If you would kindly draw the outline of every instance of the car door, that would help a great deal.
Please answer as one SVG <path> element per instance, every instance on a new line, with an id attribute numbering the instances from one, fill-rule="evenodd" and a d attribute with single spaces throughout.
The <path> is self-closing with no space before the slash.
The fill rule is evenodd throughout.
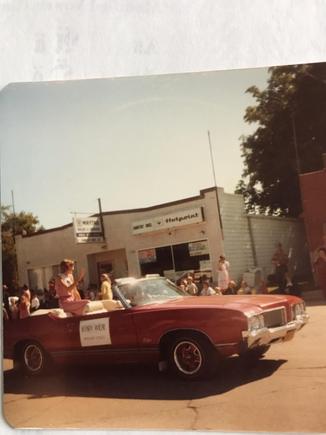
<path id="1" fill-rule="evenodd" d="M 89 363 L 134 361 L 137 354 L 138 346 L 137 335 L 133 319 L 132 309 L 122 309 L 103 313 L 80 316 L 74 316 L 64 319 L 60 319 L 61 325 L 58 338 L 61 343 L 60 348 L 55 351 L 56 360 L 64 362 Z"/>

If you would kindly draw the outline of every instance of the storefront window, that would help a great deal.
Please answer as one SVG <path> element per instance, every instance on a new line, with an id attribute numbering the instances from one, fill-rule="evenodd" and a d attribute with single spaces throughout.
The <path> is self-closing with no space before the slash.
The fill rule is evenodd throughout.
<path id="1" fill-rule="evenodd" d="M 53 266 L 31 269 L 28 270 L 28 284 L 31 289 L 36 290 L 41 289 L 48 288 L 48 283 L 52 278 L 56 276 L 60 273 L 60 269 L 59 265 L 53 265 Z"/>
<path id="2" fill-rule="evenodd" d="M 141 275 L 156 273 L 164 276 L 175 272 L 192 270 L 193 271 L 198 271 L 210 269 L 209 262 L 210 256 L 209 258 L 208 244 L 207 240 L 200 240 L 200 241 L 185 243 L 169 246 L 155 248 L 139 251 L 138 255 L 141 271 Z"/>
<path id="3" fill-rule="evenodd" d="M 164 270 L 169 270 L 173 269 L 173 264 L 171 248 L 169 245 L 165 247 L 161 247 L 147 250 L 139 251 L 139 259 L 142 276 L 143 275 L 154 273 L 159 273 L 157 274 L 163 275 Z"/>

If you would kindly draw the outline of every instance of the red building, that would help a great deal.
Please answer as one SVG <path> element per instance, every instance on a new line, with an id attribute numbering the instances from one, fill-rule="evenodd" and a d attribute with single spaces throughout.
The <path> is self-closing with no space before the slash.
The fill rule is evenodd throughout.
<path id="1" fill-rule="evenodd" d="M 322 170 L 303 174 L 300 175 L 300 184 L 303 207 L 305 225 L 309 248 L 311 254 L 320 246 L 326 246 L 326 154 L 323 154 L 323 159 L 324 167 Z"/>

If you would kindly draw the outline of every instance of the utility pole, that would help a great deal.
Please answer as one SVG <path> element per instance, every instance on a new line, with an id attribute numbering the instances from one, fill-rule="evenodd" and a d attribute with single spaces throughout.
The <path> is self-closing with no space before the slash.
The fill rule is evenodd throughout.
<path id="1" fill-rule="evenodd" d="M 223 227 L 223 225 L 221 217 L 220 207 L 218 195 L 218 191 L 217 187 L 215 171 L 213 155 L 211 143 L 210 132 L 208 129 L 208 138 L 210 150 L 210 154 L 211 160 L 212 169 L 214 180 L 215 191 L 217 208 L 218 214 L 221 230 L 222 239 L 224 240 Z"/>
<path id="2" fill-rule="evenodd" d="M 293 138 L 295 152 L 296 164 L 297 172 L 298 176 L 300 175 L 301 171 L 300 159 L 299 156 L 297 139 L 296 128 L 294 116 L 294 113 L 291 113 L 291 119 Z"/>
<path id="3" fill-rule="evenodd" d="M 104 225 L 102 211 L 101 200 L 102 199 L 98 198 L 99 214 L 100 221 L 102 229 L 103 239 L 106 244 L 106 242 L 105 232 Z"/>
<path id="4" fill-rule="evenodd" d="M 13 215 L 12 234 L 14 253 L 14 258 L 15 256 L 14 264 L 13 279 L 15 288 L 18 284 L 18 264 L 16 248 L 16 242 L 15 238 L 16 232 L 16 216 L 15 209 L 14 196 L 14 192 L 15 191 L 11 190 L 12 204 Z"/>
<path id="5" fill-rule="evenodd" d="M 16 231 L 16 217 L 15 210 L 14 197 L 14 193 L 12 189 L 11 192 L 12 202 L 13 218 L 13 237 L 15 237 Z M 15 243 L 15 240 L 14 241 Z"/>

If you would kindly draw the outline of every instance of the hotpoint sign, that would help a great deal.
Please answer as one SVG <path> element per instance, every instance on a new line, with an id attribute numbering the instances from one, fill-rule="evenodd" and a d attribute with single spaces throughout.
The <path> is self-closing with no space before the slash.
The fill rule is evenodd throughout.
<path id="1" fill-rule="evenodd" d="M 132 222 L 132 234 L 136 235 L 156 231 L 197 223 L 203 222 L 203 218 L 202 207 L 197 208 L 189 209 L 155 217 L 143 220 Z"/>

